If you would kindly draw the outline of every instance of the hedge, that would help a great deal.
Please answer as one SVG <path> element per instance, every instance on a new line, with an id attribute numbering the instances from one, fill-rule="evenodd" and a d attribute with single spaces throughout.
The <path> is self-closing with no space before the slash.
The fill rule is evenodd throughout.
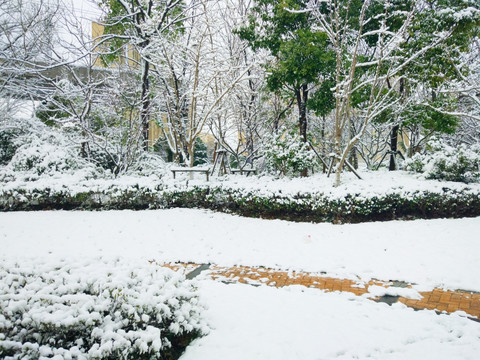
<path id="1" fill-rule="evenodd" d="M 305 193 L 289 196 L 278 193 L 266 195 L 253 190 L 224 188 L 216 186 L 197 186 L 181 189 L 164 189 L 160 186 L 153 188 L 132 186 L 124 189 L 113 188 L 102 191 L 91 190 L 73 193 L 67 189 L 55 190 L 49 188 L 39 189 L 19 189 L 0 192 L 0 211 L 19 211 L 61 209 L 70 210 L 155 209 L 178 208 L 200 208 L 237 214 L 251 217 L 274 218 L 294 221 L 351 223 L 400 219 L 413 219 L 452 218 L 480 216 L 480 194 L 468 188 L 460 190 L 444 188 L 440 191 L 406 191 L 366 196 L 355 192 L 340 197 L 319 193 Z"/>

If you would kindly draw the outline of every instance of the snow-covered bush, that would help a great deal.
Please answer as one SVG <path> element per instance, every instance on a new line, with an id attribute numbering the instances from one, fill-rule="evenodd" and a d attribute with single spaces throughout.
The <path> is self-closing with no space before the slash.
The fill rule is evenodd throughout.
<path id="1" fill-rule="evenodd" d="M 432 179 L 454 181 L 468 183 L 475 182 L 480 180 L 480 145 L 461 145 L 453 147 L 439 140 L 433 140 L 427 146 L 428 152 L 421 154 L 417 153 L 411 158 L 406 160 L 404 164 L 405 169 L 415 172 L 423 173 L 427 179 Z"/>
<path id="2" fill-rule="evenodd" d="M 164 175 L 166 167 L 163 159 L 158 155 L 154 153 L 143 152 L 136 160 L 132 165 L 127 172 L 127 174 L 134 175 L 148 176 L 153 175 L 160 177 Z"/>
<path id="3" fill-rule="evenodd" d="M 47 130 L 44 132 L 26 134 L 15 139 L 17 146 L 15 153 L 6 166 L 3 172 L 4 174 L 9 173 L 15 177 L 21 177 L 30 180 L 34 180 L 41 176 L 58 176 L 64 174 L 69 174 L 80 173 L 82 178 L 95 178 L 103 176 L 103 171 L 79 156 L 78 150 L 59 133 Z M 0 174 L 0 182 L 2 177 Z"/>
<path id="4" fill-rule="evenodd" d="M 16 180 L 34 181 L 40 178 L 50 177 L 75 176 L 80 180 L 86 179 L 109 178 L 127 173 L 131 175 L 158 175 L 164 164 L 162 160 L 145 152 L 141 147 L 130 144 L 129 138 L 120 140 L 110 134 L 103 134 L 107 137 L 98 136 L 92 134 L 88 135 L 76 126 L 68 122 L 51 126 L 47 125 L 39 119 L 33 118 L 26 119 L 11 119 L 4 121 L 0 125 L 0 182 L 6 182 Z"/>
<path id="5" fill-rule="evenodd" d="M 74 134 L 70 137 L 59 129 L 49 127 L 35 119 L 17 119 L 6 124 L 0 129 L 1 149 L 2 160 L 0 168 L 0 182 L 5 182 L 20 179 L 29 181 L 36 180 L 41 177 L 57 177 L 63 175 L 75 175 L 83 179 L 103 177 L 107 174 L 103 169 L 88 161 L 80 156 L 80 139 Z"/>
<path id="6" fill-rule="evenodd" d="M 76 155 L 72 153 L 71 149 L 63 146 L 59 143 L 57 138 L 53 136 L 43 137 L 32 136 L 21 138 L 26 142 L 18 148 L 11 160 L 9 164 L 14 171 L 28 171 L 38 175 L 58 173 L 66 173 L 81 168 Z"/>
<path id="7" fill-rule="evenodd" d="M 15 138 L 18 137 L 18 132 L 14 129 L 10 129 L 6 128 L 4 129 L 0 129 L 0 165 L 6 165 L 11 160 L 15 153 L 18 146 L 15 142 Z"/>
<path id="8" fill-rule="evenodd" d="M 281 175 L 293 175 L 297 174 L 306 168 L 311 167 L 315 157 L 314 151 L 310 150 L 307 143 L 301 141 L 298 135 L 294 135 L 287 132 L 272 136 L 267 142 L 265 146 L 265 164 L 268 171 L 273 172 L 280 172 Z"/>
<path id="9" fill-rule="evenodd" d="M 192 284 L 184 281 L 183 275 L 147 262 L 135 263 L 128 261 L 98 259 L 94 261 L 73 263 L 65 261 L 47 264 L 39 261 L 24 261 L 20 264 L 11 260 L 1 259 L 0 264 L 0 358 L 5 360 L 22 359 L 123 359 L 141 360 L 146 359 L 174 359 L 192 339 L 209 332 L 201 317 L 202 307 L 199 302 Z"/>
<path id="10" fill-rule="evenodd" d="M 15 183 L 11 186 L 0 187 L 0 211 L 25 211 L 41 209 L 80 209 L 87 210 L 136 209 L 199 208 L 238 214 L 244 216 L 278 218 L 292 221 L 333 222 L 358 222 L 380 220 L 423 218 L 450 218 L 480 216 L 480 186 L 425 181 L 425 186 L 404 189 L 403 182 L 388 189 L 375 190 L 377 184 L 339 192 L 322 190 L 308 185 L 306 191 L 290 192 L 289 187 L 285 187 L 286 192 L 279 188 L 275 190 L 276 184 L 262 177 L 250 178 L 259 183 L 260 187 L 241 185 L 236 178 L 234 183 L 212 182 L 179 185 L 178 183 L 159 182 L 156 177 L 144 177 L 145 182 L 142 186 L 137 182 L 140 178 L 91 181 L 75 184 L 41 182 L 27 186 L 21 182 Z"/>

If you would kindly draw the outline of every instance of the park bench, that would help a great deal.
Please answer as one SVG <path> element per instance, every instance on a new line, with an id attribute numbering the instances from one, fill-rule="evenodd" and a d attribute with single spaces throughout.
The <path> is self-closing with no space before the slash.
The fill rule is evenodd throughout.
<path id="1" fill-rule="evenodd" d="M 257 174 L 257 169 L 231 169 L 231 173 L 233 174 L 238 173 L 241 175 L 246 174 L 246 176 L 249 176 L 251 173 L 256 174 Z"/>
<path id="2" fill-rule="evenodd" d="M 209 168 L 205 169 L 191 168 L 178 168 L 174 169 L 170 169 L 172 170 L 174 180 L 176 177 L 176 173 L 182 173 L 180 172 L 189 173 L 195 173 L 195 172 L 199 173 L 203 173 L 206 175 L 206 179 L 208 182 L 209 178 L 209 174 L 210 170 Z"/>

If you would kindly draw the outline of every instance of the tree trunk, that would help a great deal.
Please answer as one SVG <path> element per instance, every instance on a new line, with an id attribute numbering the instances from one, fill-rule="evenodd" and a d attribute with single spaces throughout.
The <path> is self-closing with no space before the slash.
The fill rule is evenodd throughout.
<path id="1" fill-rule="evenodd" d="M 339 162 L 337 166 L 335 174 L 335 178 L 334 187 L 336 187 L 340 186 L 341 180 L 341 174 L 343 166 L 343 162 L 341 163 Z"/>
<path id="2" fill-rule="evenodd" d="M 296 94 L 298 110 L 299 112 L 299 127 L 300 135 L 303 141 L 307 143 L 307 127 L 306 106 L 308 98 L 308 93 L 307 84 L 303 84 L 300 89 L 296 90 L 295 94 Z"/>
<path id="3" fill-rule="evenodd" d="M 398 139 L 399 125 L 395 125 L 392 129 L 391 133 L 390 142 L 390 146 L 391 150 L 390 159 L 389 170 L 392 171 L 397 170 L 396 163 L 396 153 L 398 149 Z"/>
<path id="4" fill-rule="evenodd" d="M 358 159 L 356 150 L 355 146 L 354 148 L 353 146 L 349 154 L 349 158 L 350 164 L 355 168 L 353 169 L 358 169 Z M 353 120 L 351 117 L 349 120 L 349 142 L 352 138 L 353 135 L 354 137 L 354 129 Z"/>
<path id="5" fill-rule="evenodd" d="M 396 161 L 396 157 L 398 149 L 398 135 L 400 126 L 397 123 L 392 129 L 390 139 L 390 148 L 391 152 L 390 156 L 389 171 L 393 171 L 397 170 Z M 399 94 L 402 98 L 402 104 L 405 100 L 406 92 L 406 88 L 405 79 L 401 77 L 400 82 Z M 388 83 L 389 88 L 391 88 L 389 81 Z"/>
<path id="6" fill-rule="evenodd" d="M 338 161 L 337 166 L 335 172 L 335 178 L 334 187 L 338 187 L 340 185 L 341 179 L 341 174 L 343 166 L 343 163 L 340 163 L 341 155 L 342 155 L 341 148 L 341 142 L 342 134 L 341 129 L 337 126 L 335 133 L 335 149 L 334 153 L 338 156 L 331 161 Z"/>
<path id="7" fill-rule="evenodd" d="M 149 93 L 150 89 L 149 76 L 149 71 L 150 65 L 148 61 L 142 59 L 142 86 L 141 101 L 142 101 L 140 118 L 141 122 L 143 138 L 143 149 L 148 152 L 149 128 L 149 112 L 150 104 Z"/>
<path id="8" fill-rule="evenodd" d="M 326 122 L 325 115 L 323 115 L 322 119 L 323 119 L 322 123 L 321 134 L 321 141 L 323 149 L 323 153 L 325 153 L 325 128 Z M 324 164 L 323 162 L 323 173 L 326 173 L 327 169 L 325 162 Z"/>
<path id="9" fill-rule="evenodd" d="M 353 147 L 351 151 L 350 152 L 350 163 L 356 171 L 358 168 L 358 158 L 356 148 L 357 147 Z"/>
<path id="10" fill-rule="evenodd" d="M 188 163 L 189 167 L 193 167 L 194 166 L 195 156 L 194 157 L 195 151 L 195 142 L 194 142 L 188 145 L 189 165 Z"/>
<path id="11" fill-rule="evenodd" d="M 299 113 L 299 127 L 300 135 L 302 139 L 306 144 L 307 140 L 307 125 L 306 106 L 308 98 L 308 93 L 307 84 L 302 84 L 301 88 L 296 91 L 297 104 Z M 305 178 L 308 174 L 308 169 L 306 168 L 301 171 L 301 176 Z"/>

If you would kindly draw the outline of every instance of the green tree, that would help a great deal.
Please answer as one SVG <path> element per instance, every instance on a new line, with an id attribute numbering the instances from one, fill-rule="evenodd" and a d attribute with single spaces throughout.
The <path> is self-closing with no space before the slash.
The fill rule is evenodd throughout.
<path id="1" fill-rule="evenodd" d="M 208 163 L 207 145 L 206 145 L 199 136 L 195 140 L 195 153 L 194 155 L 195 157 L 193 165 L 195 166 L 202 165 Z"/>
<path id="2" fill-rule="evenodd" d="M 308 107 L 321 112 L 323 108 L 330 109 L 329 105 L 322 101 L 322 97 L 328 97 L 329 89 L 321 86 L 320 90 L 326 93 L 309 102 L 309 96 L 313 89 L 324 81 L 330 79 L 334 68 L 334 59 L 327 36 L 324 32 L 315 30 L 312 26 L 314 19 L 310 13 L 303 11 L 307 8 L 308 2 L 304 0 L 259 0 L 252 10 L 248 25 L 238 30 L 240 37 L 248 42 L 254 50 L 266 49 L 275 59 L 266 65 L 267 74 L 267 86 L 270 91 L 275 92 L 282 90 L 295 99 L 298 111 L 298 119 L 299 133 L 303 141 L 307 142 L 307 111 Z"/>
<path id="3" fill-rule="evenodd" d="M 398 49 L 398 53 L 408 57 L 419 52 L 428 45 L 437 41 L 440 33 L 449 34 L 437 46 L 431 47 L 413 60 L 401 73 L 403 77 L 400 83 L 398 94 L 405 106 L 394 121 L 391 136 L 390 145 L 392 153 L 390 160 L 390 170 L 396 170 L 395 155 L 397 148 L 397 140 L 400 127 L 414 128 L 414 132 L 423 131 L 425 136 L 420 141 L 435 133 L 454 133 L 459 118 L 446 113 L 456 110 L 456 102 L 454 97 L 441 94 L 442 90 L 449 86 L 452 82 L 459 81 L 462 75 L 457 69 L 462 68 L 461 72 L 468 73 L 468 69 L 461 66 L 463 54 L 468 51 L 480 23 L 478 2 L 469 0 L 431 0 L 423 3 L 411 0 L 405 1 L 396 0 L 392 3 L 399 14 L 403 11 L 417 6 L 417 11 L 405 42 Z M 390 29 L 397 30 L 401 24 L 401 15 L 390 18 L 389 25 Z M 411 145 L 409 150 L 410 156 L 419 145 L 411 139 Z M 373 6 L 378 8 L 383 1 L 374 0 Z M 421 103 L 416 100 L 412 102 L 413 97 L 422 99 Z"/>
<path id="4" fill-rule="evenodd" d="M 382 119 L 390 113 L 398 113 L 409 104 L 419 103 L 428 107 L 421 97 L 414 94 L 412 90 L 421 90 L 426 77 L 419 74 L 418 80 L 408 75 L 411 68 L 425 59 L 435 60 L 430 55 L 455 43 L 454 37 L 457 29 L 464 29 L 463 18 L 468 18 L 468 22 L 478 17 L 478 5 L 472 1 L 444 0 L 396 0 L 388 1 L 374 0 L 370 1 L 352 0 L 324 0 L 309 9 L 315 17 L 315 28 L 325 32 L 335 53 L 335 90 L 334 133 L 336 168 L 335 186 L 339 185 L 343 166 L 352 149 L 365 133 L 370 123 Z M 346 132 L 353 116 L 357 117 L 359 124 L 358 132 L 347 139 Z M 430 69 L 426 67 L 428 74 L 433 74 Z M 403 87 L 404 92 L 398 90 Z"/>

